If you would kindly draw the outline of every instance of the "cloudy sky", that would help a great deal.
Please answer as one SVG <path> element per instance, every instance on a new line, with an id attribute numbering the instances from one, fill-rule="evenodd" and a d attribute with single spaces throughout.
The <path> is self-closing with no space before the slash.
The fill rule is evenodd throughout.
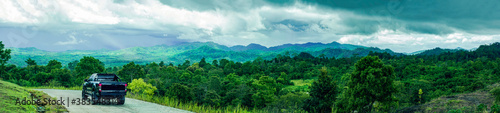
<path id="1" fill-rule="evenodd" d="M 0 0 L 0 40 L 8 47 L 34 47 L 45 50 L 54 51 L 60 51 L 76 49 L 84 50 L 107 49 L 119 49 L 138 46 L 150 46 L 162 44 L 171 45 L 183 42 L 205 42 L 210 41 L 229 46 L 257 43 L 268 47 L 289 43 L 321 42 L 328 43 L 335 41 L 343 43 L 392 49 L 397 52 L 411 52 L 438 47 L 445 48 L 455 48 L 459 47 L 470 49 L 481 45 L 500 41 L 500 0 L 494 0 L 347 0 L 314 0 L 310 1 L 298 0 L 256 0 L 252 1 L 246 0 L 119 0 L 112 1 L 104 0 L 96 0 L 92 1 L 82 0 L 69 1 L 65 0 Z"/>

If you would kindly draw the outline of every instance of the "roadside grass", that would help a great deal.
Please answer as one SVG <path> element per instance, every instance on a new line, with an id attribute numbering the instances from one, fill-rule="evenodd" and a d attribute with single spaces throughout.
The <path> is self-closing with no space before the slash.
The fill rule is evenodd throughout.
<path id="1" fill-rule="evenodd" d="M 0 112 L 9 112 L 7 113 L 16 112 L 37 112 L 37 109 L 40 110 L 44 111 L 48 113 L 65 112 L 67 112 L 67 109 L 63 106 L 50 105 L 50 106 L 45 103 L 45 105 L 42 101 L 42 105 L 16 105 L 16 101 L 19 99 L 20 100 L 26 99 L 27 100 L 31 100 L 31 98 L 36 99 L 47 98 L 51 98 L 51 97 L 44 93 L 40 91 L 31 90 L 12 83 L 0 80 Z"/>
<path id="2" fill-rule="evenodd" d="M 202 105 L 198 105 L 197 103 L 192 102 L 184 103 L 176 99 L 171 98 L 167 97 L 150 96 L 144 95 L 137 95 L 129 94 L 125 97 L 137 99 L 162 105 L 189 111 L 199 113 L 263 113 L 266 111 L 256 110 L 247 110 L 246 108 L 239 106 L 234 107 L 232 106 L 221 108 L 217 108 L 209 106 Z"/>
<path id="3" fill-rule="evenodd" d="M 82 90 L 82 87 L 80 86 L 67 87 L 59 86 L 38 86 L 36 87 L 27 87 L 25 88 L 32 89 L 53 89 L 68 90 Z"/>

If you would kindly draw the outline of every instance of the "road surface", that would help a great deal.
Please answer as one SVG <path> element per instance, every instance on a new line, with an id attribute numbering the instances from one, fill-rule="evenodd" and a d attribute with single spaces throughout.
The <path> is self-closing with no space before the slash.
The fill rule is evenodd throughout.
<path id="1" fill-rule="evenodd" d="M 67 90 L 47 89 L 37 89 L 35 90 L 43 91 L 49 95 L 58 99 L 62 98 L 62 100 L 64 100 L 65 105 L 64 105 L 68 110 L 71 113 L 191 113 L 191 112 L 174 108 L 153 103 L 143 101 L 135 99 L 128 98 L 127 97 L 124 105 L 72 105 L 70 100 L 74 99 L 81 98 L 81 91 L 77 90 Z M 69 106 L 68 107 L 68 102 L 69 102 Z M 69 101 L 67 99 L 69 98 Z"/>

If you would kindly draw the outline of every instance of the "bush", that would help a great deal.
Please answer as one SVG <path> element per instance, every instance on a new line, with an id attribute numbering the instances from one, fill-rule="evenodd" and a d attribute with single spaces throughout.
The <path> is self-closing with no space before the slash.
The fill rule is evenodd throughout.
<path id="1" fill-rule="evenodd" d="M 181 100 L 182 102 L 186 102 L 192 100 L 192 97 L 195 95 L 191 92 L 191 88 L 188 88 L 190 87 L 178 83 L 174 83 L 173 85 L 169 87 L 165 95 L 167 95 L 169 97 Z"/>
<path id="2" fill-rule="evenodd" d="M 500 113 L 500 106 L 496 104 L 494 104 L 491 108 L 491 113 Z"/>
<path id="3" fill-rule="evenodd" d="M 449 110 L 448 113 L 461 113 L 463 112 L 459 109 L 452 109 L 454 110 Z"/>
<path id="4" fill-rule="evenodd" d="M 479 104 L 476 111 L 481 112 L 486 111 L 487 106 L 484 104 Z"/>
<path id="5" fill-rule="evenodd" d="M 145 83 L 143 79 L 141 78 L 137 79 L 133 79 L 132 81 L 127 88 L 130 89 L 133 94 L 137 94 L 141 95 L 152 96 L 157 89 L 156 87 L 151 85 L 152 84 Z"/>
<path id="6" fill-rule="evenodd" d="M 497 87 L 493 89 L 489 92 L 494 96 L 495 96 L 495 102 L 494 103 L 498 104 L 500 101 L 500 87 Z"/>

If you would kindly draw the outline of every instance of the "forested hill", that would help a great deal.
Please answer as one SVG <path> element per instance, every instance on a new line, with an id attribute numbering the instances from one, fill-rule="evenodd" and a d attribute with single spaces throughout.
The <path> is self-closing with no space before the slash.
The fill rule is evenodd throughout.
<path id="1" fill-rule="evenodd" d="M 209 61 L 219 59 L 225 59 L 240 62 L 248 61 L 260 57 L 264 59 L 271 59 L 275 57 L 279 54 L 292 56 L 297 55 L 301 52 L 306 52 L 310 53 L 314 56 L 319 56 L 323 54 L 329 58 L 334 57 L 336 58 L 356 56 L 364 56 L 368 55 L 370 51 L 379 52 L 386 52 L 392 55 L 403 55 L 387 49 L 383 50 L 378 48 L 346 44 L 342 44 L 335 42 L 325 44 L 321 43 L 288 44 L 286 44 L 267 48 L 258 44 L 251 44 L 247 46 L 237 46 L 229 47 L 211 42 L 193 42 L 189 43 L 184 43 L 176 45 L 160 45 L 148 47 L 136 47 L 117 50 L 74 50 L 58 52 L 54 52 L 42 50 L 33 47 L 27 48 L 8 48 L 12 50 L 12 59 L 8 62 L 23 67 L 27 65 L 25 62 L 28 58 L 35 60 L 38 64 L 43 65 L 54 59 L 66 64 L 73 61 L 78 60 L 84 56 L 91 56 L 101 60 L 105 65 L 106 67 L 121 66 L 130 62 L 133 61 L 138 64 L 143 64 L 163 61 L 167 63 L 180 64 L 188 60 L 193 62 L 205 58 Z"/>
<path id="2" fill-rule="evenodd" d="M 423 51 L 419 51 L 421 52 L 414 54 L 417 55 L 437 55 L 448 52 L 452 52 L 453 54 L 453 52 L 462 51 L 468 51 L 462 48 L 450 49 L 443 49 L 438 47 L 433 49 Z"/>
<path id="3" fill-rule="evenodd" d="M 228 111 L 236 111 L 255 110 L 249 112 L 330 112 L 334 110 L 338 112 L 393 112 L 397 111 L 412 112 L 446 112 L 460 110 L 465 112 L 486 111 L 500 112 L 500 85 L 500 42 L 491 44 L 483 45 L 472 51 L 445 52 L 438 55 L 401 55 L 391 54 L 389 50 L 382 50 L 375 48 L 359 48 L 351 50 L 327 48 L 320 51 L 307 52 L 301 52 L 295 55 L 285 52 L 268 60 L 258 57 L 245 62 L 224 59 L 212 60 L 201 58 L 199 62 L 195 61 L 187 61 L 178 65 L 159 63 L 151 63 L 144 65 L 130 62 L 125 65 L 105 68 L 102 64 L 102 60 L 94 57 L 83 57 L 76 63 L 69 63 L 72 67 L 64 68 L 59 60 L 50 60 L 47 65 L 40 65 L 30 59 L 25 62 L 30 66 L 24 67 L 7 64 L 0 75 L 1 79 L 24 86 L 59 86 L 70 87 L 79 86 L 91 73 L 115 73 L 124 81 L 129 82 L 131 95 L 143 98 L 147 101 L 154 102 L 159 98 L 175 104 L 180 103 L 188 106 L 198 112 L 213 112 L 219 109 L 228 109 Z M 214 53 L 211 57 L 218 58 L 227 56 L 216 56 L 220 53 L 236 54 L 240 57 L 248 57 L 254 53 L 241 54 L 237 51 L 230 51 L 215 47 L 208 42 L 199 47 L 185 46 L 187 48 L 195 48 L 181 53 L 180 56 L 198 57 L 196 53 Z M 492 99 L 486 100 L 477 100 L 477 98 L 457 97 L 457 93 L 463 96 L 489 97 L 495 97 L 495 104 Z M 351 54 L 353 57 L 336 57 L 342 54 Z M 370 50 L 380 50 L 380 52 L 374 52 Z M 331 56 L 337 58 L 327 58 Z M 418 107 L 422 105 L 427 107 Z"/>

